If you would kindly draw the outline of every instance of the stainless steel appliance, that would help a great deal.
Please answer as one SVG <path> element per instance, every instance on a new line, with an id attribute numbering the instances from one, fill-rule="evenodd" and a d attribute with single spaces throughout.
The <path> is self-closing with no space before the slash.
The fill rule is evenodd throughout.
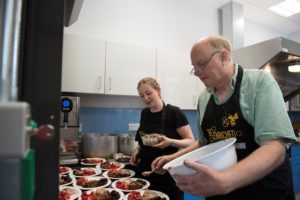
<path id="1" fill-rule="evenodd" d="M 261 69 L 270 71 L 278 83 L 280 87 L 284 97 L 285 101 L 288 101 L 300 93 L 300 72 L 291 71 L 291 67 L 299 66 L 300 62 L 300 43 L 281 37 L 279 37 L 259 43 L 246 47 L 238 49 L 233 52 L 233 60 L 244 67 L 244 68 Z"/>
<path id="2" fill-rule="evenodd" d="M 107 158 L 107 159 L 111 158 L 114 154 L 118 153 L 118 136 L 114 134 L 104 133 L 84 133 L 82 139 L 83 137 L 83 157 L 96 157 Z"/>
<path id="3" fill-rule="evenodd" d="M 62 96 L 61 99 L 60 125 L 60 164 L 62 165 L 73 164 L 77 164 L 80 158 L 80 142 L 81 134 L 79 118 L 80 108 L 80 97 L 76 96 Z"/>

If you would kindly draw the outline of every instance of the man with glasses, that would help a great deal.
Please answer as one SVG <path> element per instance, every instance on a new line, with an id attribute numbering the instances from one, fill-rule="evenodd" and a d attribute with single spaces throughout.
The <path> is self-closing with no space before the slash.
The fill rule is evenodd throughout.
<path id="1" fill-rule="evenodd" d="M 157 158 L 151 165 L 159 173 L 165 173 L 161 168 L 163 164 L 177 157 L 204 145 L 228 138 L 237 137 L 236 147 L 238 159 L 238 163 L 223 171 L 216 171 L 205 165 L 185 159 L 184 165 L 197 171 L 196 174 L 184 176 L 180 175 L 173 175 L 178 187 L 182 190 L 196 196 L 203 196 L 210 200 L 295 200 L 289 159 L 286 150 L 286 144 L 295 141 L 295 137 L 291 123 L 287 113 L 280 88 L 271 74 L 261 70 L 247 70 L 232 61 L 231 43 L 225 37 L 216 35 L 203 38 L 192 47 L 191 54 L 191 61 L 194 68 L 191 73 L 197 76 L 208 88 L 200 94 L 197 108 L 198 118 L 199 140 L 198 144 L 190 146 L 174 154 Z"/>

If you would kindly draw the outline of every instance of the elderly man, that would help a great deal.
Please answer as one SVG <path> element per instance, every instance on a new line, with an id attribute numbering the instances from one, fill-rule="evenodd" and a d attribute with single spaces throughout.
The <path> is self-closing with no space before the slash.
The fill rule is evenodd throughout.
<path id="1" fill-rule="evenodd" d="M 210 200 L 295 200 L 290 165 L 286 150 L 286 144 L 295 141 L 295 137 L 291 123 L 287 114 L 281 91 L 271 74 L 261 70 L 246 70 L 232 61 L 231 43 L 225 37 L 216 35 L 203 38 L 192 47 L 191 54 L 191 60 L 194 67 L 192 71 L 208 88 L 200 94 L 197 111 L 198 115 L 199 142 L 172 155 L 160 157 L 153 161 L 152 166 L 158 173 L 162 172 L 161 166 L 167 162 L 177 157 L 201 146 L 231 137 L 237 137 L 236 149 L 239 162 L 230 168 L 223 171 L 216 171 L 205 165 L 188 160 L 184 161 L 185 165 L 197 171 L 197 173 L 190 176 L 172 175 L 180 189 L 194 195 L 203 196 Z"/>

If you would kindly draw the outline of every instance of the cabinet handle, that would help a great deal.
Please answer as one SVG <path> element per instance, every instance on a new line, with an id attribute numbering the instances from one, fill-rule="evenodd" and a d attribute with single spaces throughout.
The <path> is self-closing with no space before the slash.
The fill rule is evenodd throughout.
<path id="1" fill-rule="evenodd" d="M 112 82 L 111 81 L 111 77 L 109 77 L 109 91 L 111 91 Z"/>
<path id="2" fill-rule="evenodd" d="M 102 87 L 101 80 L 101 75 L 99 75 L 98 78 L 99 83 L 98 90 L 99 91 L 100 91 Z"/>

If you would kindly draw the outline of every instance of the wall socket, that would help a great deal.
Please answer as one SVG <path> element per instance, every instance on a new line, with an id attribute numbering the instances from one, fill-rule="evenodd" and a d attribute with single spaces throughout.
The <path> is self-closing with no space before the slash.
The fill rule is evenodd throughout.
<path id="1" fill-rule="evenodd" d="M 128 126 L 128 130 L 131 131 L 137 131 L 140 125 L 139 123 L 129 123 Z"/>

